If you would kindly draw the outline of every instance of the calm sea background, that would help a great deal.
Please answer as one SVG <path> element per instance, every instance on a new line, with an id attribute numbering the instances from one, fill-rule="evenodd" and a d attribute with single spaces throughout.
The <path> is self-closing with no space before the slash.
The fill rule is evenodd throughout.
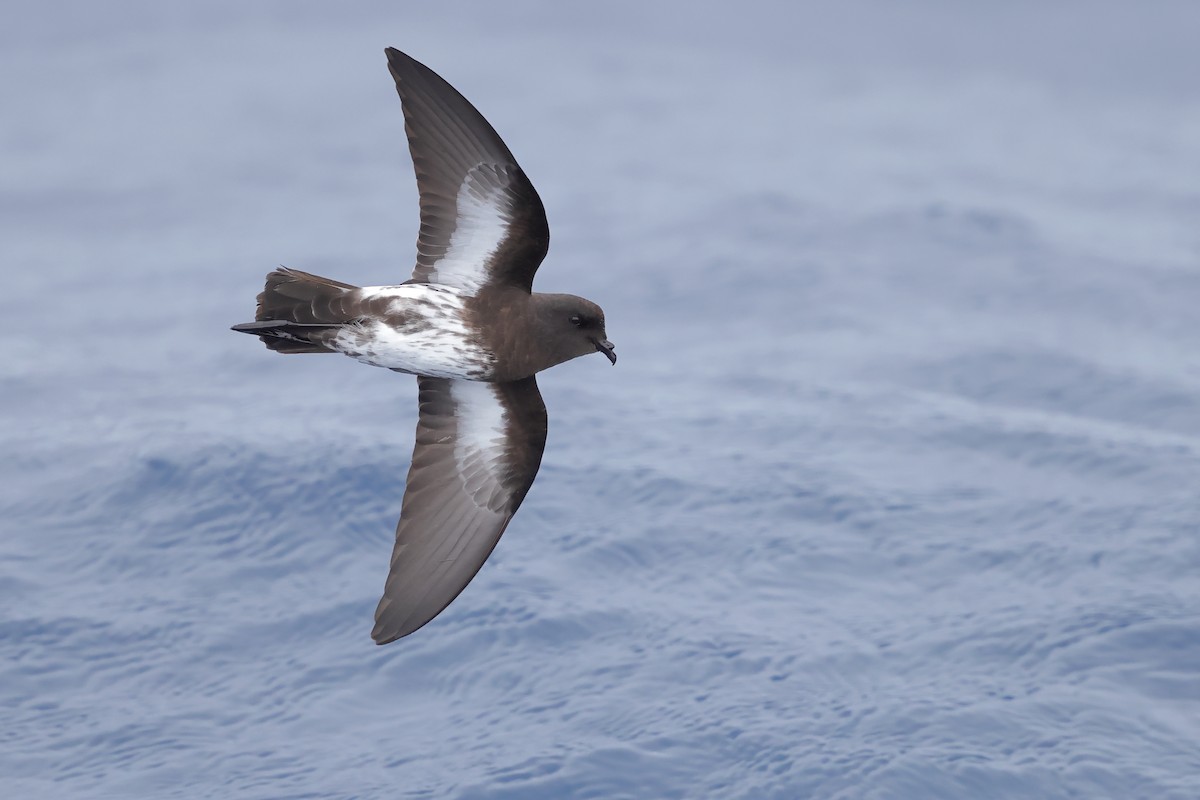
<path id="1" fill-rule="evenodd" d="M 0 30 L 0 320 L 0 794 L 14 800 L 41 798 L 1101 798 L 1200 798 L 1200 5 L 1191 2 L 516 3 L 118 2 L 14 5 Z M 337 357 L 280 357 L 226 328 L 249 318 L 264 275 L 278 263 L 360 284 L 398 283 L 411 273 L 417 224 L 416 192 L 385 45 L 424 60 L 473 100 L 504 137 L 545 199 L 554 239 L 537 288 L 582 294 L 604 305 L 621 362 L 582 358 L 540 378 L 552 423 L 542 474 L 489 563 L 444 615 L 412 637 L 380 649 L 368 637 L 390 550 L 415 425 L 415 380 Z"/>

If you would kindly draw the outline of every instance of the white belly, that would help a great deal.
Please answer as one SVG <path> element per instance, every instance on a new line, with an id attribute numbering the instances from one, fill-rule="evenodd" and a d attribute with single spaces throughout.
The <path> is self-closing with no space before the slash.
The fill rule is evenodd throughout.
<path id="1" fill-rule="evenodd" d="M 407 284 L 398 286 L 366 287 L 360 290 L 365 301 L 390 296 L 389 309 L 394 318 L 367 319 L 339 330 L 331 345 L 334 349 L 367 364 L 432 377 L 485 380 L 493 373 L 494 355 L 471 337 L 462 317 L 466 300 L 458 289 L 444 285 Z"/>

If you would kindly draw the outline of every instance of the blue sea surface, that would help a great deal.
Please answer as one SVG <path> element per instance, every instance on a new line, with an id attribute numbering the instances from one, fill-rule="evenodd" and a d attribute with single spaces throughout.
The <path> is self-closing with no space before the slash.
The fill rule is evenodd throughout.
<path id="1" fill-rule="evenodd" d="M 1200 6 L 1187 2 L 946 3 L 552 3 L 74 2 L 8 8 L 0 35 L 0 320 L 0 795 L 6 798 L 846 798 L 1193 798 L 1200 797 L 1200 81 Z M 536 288 L 581 294 L 603 304 L 620 364 L 584 357 L 541 375 L 551 431 L 541 475 L 493 556 L 463 594 L 426 629 L 383 648 L 368 637 L 387 567 L 416 420 L 415 380 L 332 356 L 279 357 L 227 326 L 250 319 L 263 277 L 277 263 L 363 285 L 401 282 L 411 271 L 419 213 L 400 109 L 382 52 L 390 44 L 429 64 L 469 97 L 500 131 L 543 197 L 554 238 Z"/>

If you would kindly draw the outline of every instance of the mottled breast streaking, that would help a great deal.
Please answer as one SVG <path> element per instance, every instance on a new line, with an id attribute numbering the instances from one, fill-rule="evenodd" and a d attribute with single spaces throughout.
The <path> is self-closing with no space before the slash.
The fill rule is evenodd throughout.
<path id="1" fill-rule="evenodd" d="M 337 330 L 328 343 L 331 349 L 371 365 L 419 375 L 474 380 L 489 380 L 493 374 L 496 357 L 466 323 L 468 297 L 455 287 L 435 284 L 404 284 L 392 286 L 363 287 L 360 291 L 363 302 L 377 306 L 382 299 L 386 304 L 383 314 L 358 320 Z"/>

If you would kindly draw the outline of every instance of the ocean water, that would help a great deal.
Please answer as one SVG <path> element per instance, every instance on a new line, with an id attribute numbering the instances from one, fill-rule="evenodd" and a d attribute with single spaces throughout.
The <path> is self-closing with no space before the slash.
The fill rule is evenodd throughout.
<path id="1" fill-rule="evenodd" d="M 1200 798 L 1200 223 L 1200 10 L 1192 3 L 730 3 L 237 3 L 77 2 L 8 10 L 0 39 L 0 313 L 6 324 L 0 383 L 0 781 L 5 798 Z M 444 614 L 414 636 L 380 648 L 368 638 L 391 547 L 415 422 L 415 380 L 334 357 L 279 357 L 226 327 L 249 318 L 264 274 L 278 263 L 364 285 L 401 281 L 411 270 L 418 210 L 399 106 L 381 51 L 388 44 L 429 63 L 475 102 L 508 142 L 546 201 L 554 240 L 537 288 L 579 293 L 603 304 L 621 362 L 583 358 L 542 375 L 552 428 L 541 476 L 487 566 Z"/>

